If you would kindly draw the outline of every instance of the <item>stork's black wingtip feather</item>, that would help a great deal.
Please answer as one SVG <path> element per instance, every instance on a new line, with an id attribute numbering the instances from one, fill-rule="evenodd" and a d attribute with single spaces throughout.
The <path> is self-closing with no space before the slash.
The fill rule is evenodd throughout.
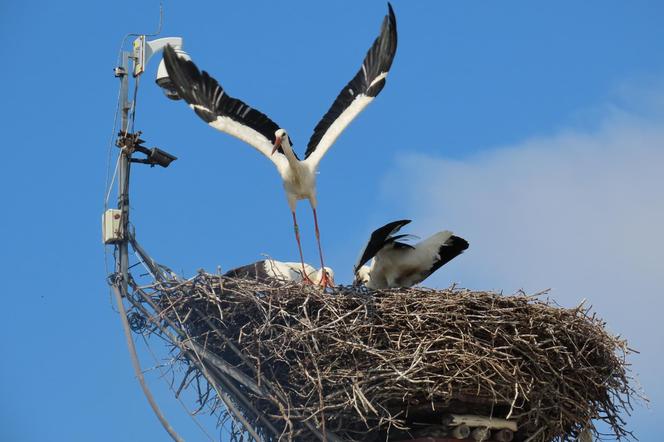
<path id="1" fill-rule="evenodd" d="M 401 220 L 397 220 L 386 224 L 378 229 L 376 229 L 376 231 L 380 231 L 381 229 L 385 229 L 386 233 L 390 234 L 394 234 L 406 225 L 410 223 L 412 221 L 408 219 L 403 219 Z"/>
<path id="2" fill-rule="evenodd" d="M 173 47 L 169 44 L 168 44 L 164 47 L 163 52 L 163 56 L 167 71 L 168 72 L 169 65 L 170 63 L 173 59 L 172 58 L 175 54 Z"/>
<path id="3" fill-rule="evenodd" d="M 469 248 L 469 243 L 463 238 L 456 236 L 452 235 L 448 240 L 448 245 L 453 247 L 455 250 L 459 250 L 461 252 Z"/>
<path id="4" fill-rule="evenodd" d="M 388 223 L 388 225 L 390 224 L 396 226 L 400 229 L 406 225 L 412 222 L 412 220 L 408 219 L 404 219 L 402 220 L 398 220 L 391 223 Z"/>
<path id="5" fill-rule="evenodd" d="M 181 69 L 182 61 L 178 56 L 174 48 L 168 43 L 163 50 L 163 58 L 167 72 L 172 81 L 173 77 L 177 75 L 177 69 Z M 175 85 L 179 88 L 181 85 L 174 81 Z M 195 67 L 195 65 L 191 64 Z"/>
<path id="6" fill-rule="evenodd" d="M 388 8 L 388 13 L 390 21 L 396 25 L 396 20 L 393 8 L 390 2 L 387 2 Z"/>
<path id="7" fill-rule="evenodd" d="M 163 50 L 163 58 L 167 74 L 179 95 L 183 92 L 180 82 L 176 80 L 179 75 L 181 70 L 178 62 L 179 60 L 174 48 L 168 43 Z"/>
<path id="8" fill-rule="evenodd" d="M 398 42 L 397 28 L 396 17 L 393 9 L 390 3 L 388 1 L 388 15 L 386 16 L 380 38 L 385 46 L 383 46 L 385 62 L 383 67 L 387 73 L 390 68 L 393 60 L 396 53 Z"/>
<path id="9" fill-rule="evenodd" d="M 163 48 L 163 56 L 167 71 L 170 76 L 170 72 L 173 66 L 177 63 L 178 57 L 172 45 L 168 44 Z"/>
<path id="10" fill-rule="evenodd" d="M 391 29 L 391 33 L 396 45 L 397 33 L 397 26 L 396 17 L 393 9 L 390 3 L 388 1 L 388 24 Z"/>

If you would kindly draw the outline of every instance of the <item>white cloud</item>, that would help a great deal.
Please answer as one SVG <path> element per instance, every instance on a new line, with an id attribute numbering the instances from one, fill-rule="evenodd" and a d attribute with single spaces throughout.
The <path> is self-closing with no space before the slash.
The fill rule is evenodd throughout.
<path id="1" fill-rule="evenodd" d="M 652 398 L 664 396 L 659 380 L 660 367 L 664 364 L 662 314 L 664 310 L 664 117 L 664 107 L 649 102 L 648 116 L 636 111 L 627 112 L 608 105 L 592 129 L 563 130 L 554 135 L 529 139 L 513 146 L 491 149 L 460 161 L 415 154 L 403 154 L 385 181 L 384 191 L 406 202 L 406 213 L 418 222 L 416 233 L 425 235 L 447 227 L 470 241 L 470 248 L 466 253 L 428 280 L 426 285 L 447 286 L 451 280 L 475 289 L 495 289 L 510 293 L 521 287 L 530 293 L 551 287 L 550 296 L 563 306 L 574 306 L 585 297 L 614 333 L 624 335 L 642 354 L 632 358 L 646 390 Z"/>

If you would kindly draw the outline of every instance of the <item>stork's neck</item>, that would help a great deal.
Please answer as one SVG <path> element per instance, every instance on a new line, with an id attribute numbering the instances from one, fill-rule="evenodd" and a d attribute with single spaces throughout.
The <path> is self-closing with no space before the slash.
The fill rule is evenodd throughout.
<path id="1" fill-rule="evenodd" d="M 282 149 L 290 165 L 293 170 L 297 170 L 300 165 L 300 161 L 296 157 L 291 146 L 287 136 L 285 136 L 282 142 Z"/>

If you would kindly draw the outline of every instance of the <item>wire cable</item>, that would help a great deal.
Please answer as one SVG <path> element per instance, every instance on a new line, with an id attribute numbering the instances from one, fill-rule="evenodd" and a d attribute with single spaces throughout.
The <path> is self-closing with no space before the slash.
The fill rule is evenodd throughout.
<path id="1" fill-rule="evenodd" d="M 128 321 L 125 309 L 123 304 L 121 291 L 119 285 L 113 285 L 113 290 L 124 330 L 126 341 L 130 354 L 135 374 L 144 393 L 149 403 L 158 419 L 174 441 L 179 442 L 185 442 L 171 426 L 161 411 L 146 383 L 143 375 Z"/>
<path id="2" fill-rule="evenodd" d="M 159 360 L 149 344 L 149 343 L 144 335 L 141 335 L 145 345 L 152 358 L 155 363 L 155 366 L 159 372 L 161 377 L 167 385 L 169 389 L 175 396 L 177 400 L 185 411 L 190 417 L 195 424 L 207 437 L 210 441 L 215 442 L 215 439 L 209 434 L 198 420 L 195 414 L 189 410 L 187 406 L 174 389 L 172 385 L 165 379 L 166 374 L 162 368 L 159 364 Z"/>

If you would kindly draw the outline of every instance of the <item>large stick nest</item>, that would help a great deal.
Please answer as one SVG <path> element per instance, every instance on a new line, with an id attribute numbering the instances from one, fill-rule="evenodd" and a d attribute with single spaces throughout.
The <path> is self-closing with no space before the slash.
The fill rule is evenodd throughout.
<path id="1" fill-rule="evenodd" d="M 231 401 L 265 440 L 315 440 L 328 431 L 347 441 L 404 440 L 419 435 L 424 427 L 439 424 L 446 413 L 469 413 L 517 420 L 519 428 L 514 441 L 573 441 L 584 428 L 596 431 L 592 421 L 603 420 L 615 438 L 630 436 L 621 417 L 631 410 L 630 398 L 636 394 L 631 385 L 625 357 L 630 352 L 625 341 L 608 333 L 603 322 L 583 306 L 572 309 L 560 308 L 539 296 L 519 294 L 512 296 L 454 288 L 439 290 L 418 288 L 373 291 L 344 286 L 326 293 L 315 287 L 264 283 L 201 273 L 188 282 L 166 281 L 141 291 L 149 294 L 160 323 L 178 327 L 185 336 L 180 339 L 198 352 L 181 351 L 195 374 L 205 370 L 208 379 L 216 373 L 230 389 Z M 209 391 L 200 394 L 200 401 L 223 407 L 217 396 Z M 268 417 L 258 420 L 256 410 Z"/>

